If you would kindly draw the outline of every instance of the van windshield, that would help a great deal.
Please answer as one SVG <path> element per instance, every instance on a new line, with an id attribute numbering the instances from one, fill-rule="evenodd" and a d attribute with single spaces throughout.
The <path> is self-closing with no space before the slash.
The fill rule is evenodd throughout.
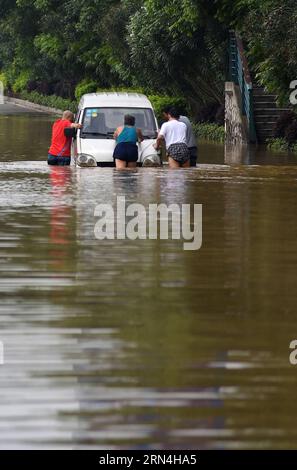
<path id="1" fill-rule="evenodd" d="M 141 129 L 143 134 L 144 138 L 155 138 L 157 134 L 156 124 L 153 111 L 151 109 L 133 108 L 88 108 L 84 110 L 83 127 L 81 133 L 81 138 L 100 139 L 113 138 L 114 131 L 124 124 L 124 116 L 128 114 L 134 116 L 136 120 L 136 127 Z"/>

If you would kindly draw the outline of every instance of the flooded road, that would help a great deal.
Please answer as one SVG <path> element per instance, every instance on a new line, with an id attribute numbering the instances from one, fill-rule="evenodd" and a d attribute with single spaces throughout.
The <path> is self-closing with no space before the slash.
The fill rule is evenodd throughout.
<path id="1" fill-rule="evenodd" d="M 297 368 L 289 364 L 289 343 L 297 337 L 297 228 L 296 219 L 297 168 L 293 157 L 263 152 L 225 152 L 222 146 L 204 144 L 200 146 L 200 168 L 183 171 L 169 171 L 165 169 L 142 169 L 121 173 L 111 169 L 48 168 L 45 162 L 52 118 L 42 115 L 0 116 L 0 152 L 1 216 L 0 235 L 1 259 L 0 294 L 1 298 L 0 339 L 4 345 L 4 364 L 0 366 L 0 448 L 43 449 L 180 449 L 296 448 L 296 406 Z M 126 202 L 203 204 L 203 246 L 199 252 L 185 252 L 178 240 L 97 241 L 94 236 L 94 208 L 98 203 L 114 201 L 117 196 L 126 196 Z"/>

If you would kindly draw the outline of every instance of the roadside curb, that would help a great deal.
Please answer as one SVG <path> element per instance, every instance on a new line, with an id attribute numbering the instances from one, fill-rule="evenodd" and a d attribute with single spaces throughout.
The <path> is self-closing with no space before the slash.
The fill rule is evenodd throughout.
<path id="1" fill-rule="evenodd" d="M 45 106 L 34 103 L 24 100 L 5 96 L 4 98 L 4 102 L 25 108 L 37 111 L 37 112 L 55 115 L 60 115 L 64 112 L 63 111 L 58 109 Z"/>

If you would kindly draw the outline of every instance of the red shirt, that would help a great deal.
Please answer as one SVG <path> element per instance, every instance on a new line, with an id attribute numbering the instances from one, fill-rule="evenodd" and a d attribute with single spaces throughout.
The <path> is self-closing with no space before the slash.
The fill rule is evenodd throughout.
<path id="1" fill-rule="evenodd" d="M 67 138 L 64 134 L 64 128 L 70 128 L 72 124 L 69 120 L 60 119 L 55 122 L 53 126 L 52 135 L 52 139 L 51 146 L 48 153 L 54 156 L 65 157 L 71 157 L 71 138 Z"/>

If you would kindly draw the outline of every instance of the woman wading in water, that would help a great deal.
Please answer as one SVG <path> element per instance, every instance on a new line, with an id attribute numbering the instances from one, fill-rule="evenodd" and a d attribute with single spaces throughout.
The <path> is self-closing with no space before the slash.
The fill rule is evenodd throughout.
<path id="1" fill-rule="evenodd" d="M 117 169 L 136 168 L 138 159 L 138 149 L 137 142 L 141 143 L 144 139 L 142 133 L 140 129 L 136 129 L 135 124 L 135 117 L 128 115 L 126 115 L 124 119 L 124 127 L 120 127 L 115 131 L 114 136 L 116 140 L 117 144 L 113 156 L 115 160 L 116 166 Z"/>

